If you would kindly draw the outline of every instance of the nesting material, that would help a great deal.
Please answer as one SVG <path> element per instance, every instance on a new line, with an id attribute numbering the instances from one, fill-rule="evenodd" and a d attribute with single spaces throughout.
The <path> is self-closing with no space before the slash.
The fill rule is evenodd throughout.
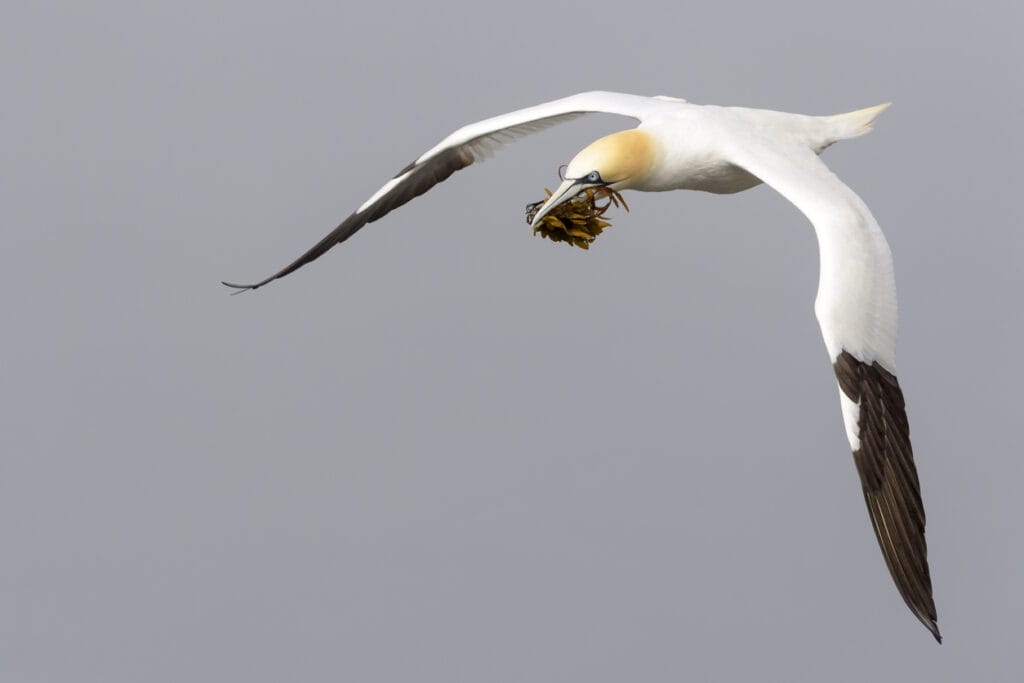
<path id="1" fill-rule="evenodd" d="M 612 225 L 605 218 L 606 213 L 612 206 L 630 209 L 619 193 L 606 187 L 586 189 L 571 199 L 557 206 L 544 216 L 538 224 L 533 227 L 533 232 L 556 242 L 566 242 L 573 246 L 588 250 L 590 245 L 604 229 Z M 546 200 L 526 205 L 526 219 L 528 224 L 532 223 L 534 217 Z M 545 187 L 546 194 L 550 198 L 552 192 Z"/>

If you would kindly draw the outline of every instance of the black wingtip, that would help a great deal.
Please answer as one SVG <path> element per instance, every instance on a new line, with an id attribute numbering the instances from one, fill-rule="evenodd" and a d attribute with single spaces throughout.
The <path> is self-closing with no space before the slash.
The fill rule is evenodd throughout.
<path id="1" fill-rule="evenodd" d="M 244 285 L 221 281 L 221 284 L 236 291 L 231 292 L 231 295 L 235 295 L 252 290 L 256 289 L 261 285 L 255 284 Z"/>
<path id="2" fill-rule="evenodd" d="M 937 623 L 932 622 L 926 625 L 931 632 L 938 644 L 942 645 L 942 637 L 938 628 Z"/>

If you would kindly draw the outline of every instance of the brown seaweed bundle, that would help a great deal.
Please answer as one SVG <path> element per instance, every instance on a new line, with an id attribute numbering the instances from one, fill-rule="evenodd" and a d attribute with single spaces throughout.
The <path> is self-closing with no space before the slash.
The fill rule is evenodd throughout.
<path id="1" fill-rule="evenodd" d="M 611 206 L 629 208 L 622 196 L 616 191 L 606 187 L 587 188 L 571 199 L 555 207 L 541 219 L 539 223 L 533 226 L 533 232 L 556 242 L 566 242 L 573 246 L 588 249 L 590 244 L 611 224 L 604 217 Z M 526 219 L 528 224 L 532 223 L 533 219 L 546 200 L 528 204 L 526 208 Z M 552 192 L 545 187 L 546 193 L 549 199 Z"/>

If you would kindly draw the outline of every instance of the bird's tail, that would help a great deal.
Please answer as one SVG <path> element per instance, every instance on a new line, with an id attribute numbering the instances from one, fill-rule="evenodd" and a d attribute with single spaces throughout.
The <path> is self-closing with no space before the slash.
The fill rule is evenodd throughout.
<path id="1" fill-rule="evenodd" d="M 890 102 L 846 113 L 830 116 L 821 117 L 831 130 L 831 135 L 835 141 L 857 137 L 872 131 L 874 119 L 892 104 Z"/>

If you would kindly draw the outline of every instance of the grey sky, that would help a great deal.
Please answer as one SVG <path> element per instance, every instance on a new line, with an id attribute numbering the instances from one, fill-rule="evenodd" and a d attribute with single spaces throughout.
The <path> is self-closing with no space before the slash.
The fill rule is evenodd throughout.
<path id="1" fill-rule="evenodd" d="M 1023 466 L 1019 457 L 1021 310 L 1022 11 L 1008 1 L 954 11 L 921 4 L 670 3 L 320 4 L 284 9 L 237 2 L 141 9 L 137 3 L 7 3 L 0 14 L 3 359 L 0 368 L 0 673 L 2 681 L 706 681 L 1021 680 Z M 627 120 L 597 116 L 530 137 L 368 228 L 313 265 L 258 292 L 231 298 L 217 281 L 261 278 L 299 255 L 406 163 L 462 123 L 594 87 L 826 115 L 893 100 L 872 135 L 832 147 L 824 158 L 870 205 L 894 247 L 901 308 L 899 363 L 926 504 L 933 581 L 945 643 L 939 648 L 901 602 L 875 544 L 842 427 L 835 384 L 812 312 L 817 276 L 816 240 L 804 217 L 767 187 L 725 198 L 689 193 L 635 195 L 589 253 L 531 237 L 522 209 L 557 181 L 556 168 L 597 135 L 628 126 Z"/>

